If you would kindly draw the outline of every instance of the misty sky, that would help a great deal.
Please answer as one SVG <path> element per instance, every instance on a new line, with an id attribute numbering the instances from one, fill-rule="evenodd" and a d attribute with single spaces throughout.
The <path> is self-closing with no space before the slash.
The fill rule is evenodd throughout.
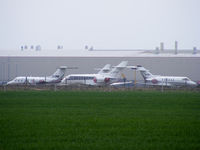
<path id="1" fill-rule="evenodd" d="M 96 48 L 110 49 L 133 48 L 150 48 L 152 49 L 159 45 L 160 42 L 164 42 L 166 48 L 173 48 L 175 40 L 179 41 L 179 48 L 191 48 L 194 46 L 200 47 L 200 0 L 0 0 L 0 51 L 3 49 L 19 49 L 21 45 L 33 45 L 40 44 L 43 48 L 50 49 L 57 48 L 58 43 L 66 49 L 83 49 L 85 45 L 93 46 Z"/>

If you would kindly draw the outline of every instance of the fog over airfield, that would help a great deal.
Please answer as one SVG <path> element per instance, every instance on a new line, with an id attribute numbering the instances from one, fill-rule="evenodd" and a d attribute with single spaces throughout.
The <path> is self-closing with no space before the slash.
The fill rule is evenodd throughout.
<path id="1" fill-rule="evenodd" d="M 179 41 L 179 48 L 191 48 L 195 46 L 200 49 L 200 21 L 199 17 L 200 11 L 200 0 L 0 0 L 0 56 L 3 52 L 12 52 L 13 55 L 18 55 L 20 52 L 20 47 L 23 45 L 41 45 L 43 49 L 47 49 L 53 53 L 57 46 L 58 45 L 62 45 L 66 51 L 74 49 L 82 51 L 85 45 L 92 46 L 99 49 L 154 49 L 161 42 L 165 42 L 165 48 L 174 48 L 174 42 L 175 40 Z"/>

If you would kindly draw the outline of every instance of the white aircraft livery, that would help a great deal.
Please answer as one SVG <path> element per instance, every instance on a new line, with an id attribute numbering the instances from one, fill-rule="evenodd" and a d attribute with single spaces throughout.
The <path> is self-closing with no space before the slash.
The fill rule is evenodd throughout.
<path id="1" fill-rule="evenodd" d="M 112 68 L 110 64 L 105 65 L 97 74 L 72 74 L 65 77 L 61 82 L 61 84 L 66 84 L 68 85 L 73 84 L 77 84 L 94 85 L 108 85 L 116 81 L 120 78 L 120 74 L 126 67 L 128 63 L 127 61 L 122 61 L 119 65 L 115 66 Z"/>
<path id="2" fill-rule="evenodd" d="M 193 81 L 191 80 L 187 77 L 171 76 L 166 76 L 154 75 L 149 72 L 149 70 L 148 70 L 143 67 L 139 65 L 137 66 L 137 70 L 139 70 L 144 79 L 145 83 L 145 84 L 150 85 L 168 86 L 197 86 L 197 84 Z"/>
<path id="3" fill-rule="evenodd" d="M 37 77 L 27 76 L 23 76 L 17 77 L 11 81 L 8 82 L 7 85 L 18 85 L 29 84 L 33 85 L 38 84 L 45 84 L 45 83 L 49 84 L 54 83 L 58 83 L 63 79 L 65 72 L 65 71 L 67 67 L 65 66 L 60 66 L 56 71 L 55 73 L 50 76 L 44 77 Z"/>

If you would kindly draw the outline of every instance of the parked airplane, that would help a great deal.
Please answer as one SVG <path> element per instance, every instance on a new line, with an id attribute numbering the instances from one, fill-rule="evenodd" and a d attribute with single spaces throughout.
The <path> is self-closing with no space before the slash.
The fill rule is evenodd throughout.
<path id="1" fill-rule="evenodd" d="M 171 76 L 166 76 L 154 75 L 149 72 L 149 70 L 148 70 L 143 67 L 139 65 L 137 66 L 137 70 L 139 70 L 144 79 L 145 83 L 145 84 L 150 85 L 168 86 L 197 86 L 197 84 L 193 81 L 191 80 L 187 77 Z"/>
<path id="2" fill-rule="evenodd" d="M 44 77 L 37 77 L 27 76 L 23 76 L 17 77 L 11 81 L 8 82 L 7 85 L 18 85 L 27 84 L 31 84 L 35 85 L 35 84 L 54 83 L 58 83 L 63 79 L 65 72 L 65 71 L 67 67 L 65 66 L 60 66 L 60 68 L 56 70 L 56 72 L 50 76 Z"/>
<path id="3" fill-rule="evenodd" d="M 107 85 L 112 83 L 120 78 L 120 74 L 126 67 L 128 63 L 127 61 L 122 61 L 119 65 L 115 66 L 112 69 L 110 64 L 105 65 L 97 74 L 72 74 L 65 77 L 61 82 L 63 84 L 69 84 L 67 85 L 74 84 L 78 84 L 95 85 Z"/>

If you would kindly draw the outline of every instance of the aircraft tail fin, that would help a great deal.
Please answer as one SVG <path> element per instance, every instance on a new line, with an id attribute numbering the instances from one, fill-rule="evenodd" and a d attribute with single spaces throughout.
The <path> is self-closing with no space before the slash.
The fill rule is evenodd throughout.
<path id="1" fill-rule="evenodd" d="M 100 70 L 98 73 L 99 74 L 107 73 L 110 72 L 111 68 L 111 65 L 109 64 L 107 64 L 101 69 Z"/>
<path id="2" fill-rule="evenodd" d="M 123 61 L 118 65 L 113 67 L 113 68 L 110 72 L 111 76 L 115 77 L 120 76 L 120 73 L 127 67 L 128 61 Z"/>
<path id="3" fill-rule="evenodd" d="M 52 76 L 51 74 L 51 77 L 61 79 L 64 77 L 65 72 L 67 68 L 66 66 L 61 66 L 56 70 L 55 74 L 54 72 Z"/>
<path id="4" fill-rule="evenodd" d="M 149 72 L 150 71 L 140 65 L 137 65 L 137 70 L 139 70 L 145 81 L 147 78 L 153 77 L 151 76 L 155 76 Z"/>

